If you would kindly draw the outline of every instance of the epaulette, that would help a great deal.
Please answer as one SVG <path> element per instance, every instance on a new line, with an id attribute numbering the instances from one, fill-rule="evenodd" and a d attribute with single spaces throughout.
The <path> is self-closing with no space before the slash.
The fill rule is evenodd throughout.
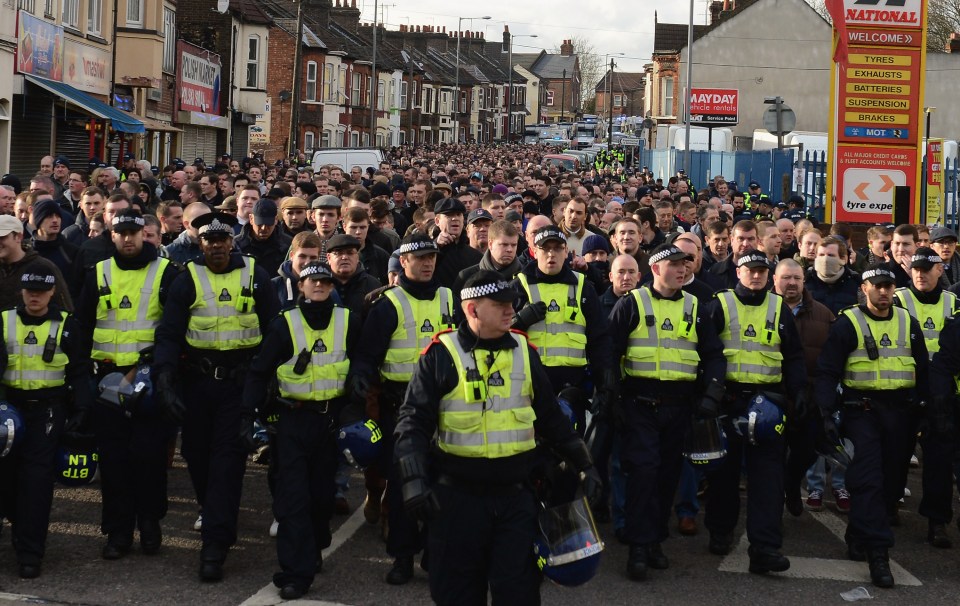
<path id="1" fill-rule="evenodd" d="M 378 302 L 384 299 L 383 294 L 397 286 L 395 285 L 386 285 L 378 288 L 365 295 L 364 302 L 364 308 L 368 309 Z"/>
<path id="2" fill-rule="evenodd" d="M 537 346 L 529 340 L 529 335 L 524 331 L 512 328 L 508 330 L 515 334 L 521 335 L 529 346 L 533 348 L 535 351 L 539 351 Z"/>
<path id="3" fill-rule="evenodd" d="M 432 346 L 440 343 L 440 335 L 448 333 L 455 332 L 456 328 L 449 328 L 442 330 L 433 335 L 430 342 L 427 344 L 421 352 L 421 355 L 425 355 Z"/>

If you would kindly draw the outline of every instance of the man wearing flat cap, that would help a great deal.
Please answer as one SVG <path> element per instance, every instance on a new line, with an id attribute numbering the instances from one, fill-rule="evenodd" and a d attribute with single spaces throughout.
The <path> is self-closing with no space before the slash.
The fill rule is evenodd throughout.
<path id="1" fill-rule="evenodd" d="M 199 216 L 192 224 L 198 231 L 203 260 L 186 264 L 188 269 L 176 278 L 170 288 L 160 325 L 156 329 L 155 367 L 157 396 L 161 407 L 171 421 L 182 425 L 182 450 L 202 512 L 200 523 L 202 543 L 199 574 L 201 581 L 220 581 L 227 552 L 236 541 L 241 488 L 247 456 L 252 447 L 253 411 L 242 406 L 242 388 L 247 366 L 259 349 L 266 327 L 277 313 L 279 305 L 268 274 L 254 259 L 232 252 L 235 218 L 217 211 Z M 182 400 L 177 387 L 182 387 Z"/>
<path id="2" fill-rule="evenodd" d="M 537 507 L 527 479 L 538 461 L 536 437 L 543 440 L 579 474 L 585 495 L 593 502 L 600 493 L 601 482 L 586 447 L 560 409 L 537 353 L 523 334 L 510 330 L 516 291 L 499 273 L 482 269 L 467 279 L 460 293 L 461 311 L 466 319 L 457 330 L 447 329 L 434 336 L 417 362 L 397 423 L 395 455 L 406 511 L 418 519 L 428 520 L 430 595 L 437 604 L 485 604 L 489 592 L 494 604 L 539 604 L 540 575 L 530 551 L 537 529 Z"/>
<path id="3" fill-rule="evenodd" d="M 648 568 L 663 569 L 669 565 L 660 545 L 670 535 L 667 527 L 683 463 L 682 449 L 693 412 L 700 418 L 715 418 L 723 397 L 726 366 L 722 345 L 703 306 L 693 295 L 682 290 L 686 276 L 686 262 L 693 257 L 674 245 L 664 244 L 655 249 L 650 258 L 653 282 L 628 292 L 620 299 L 611 313 L 609 331 L 613 345 L 613 355 L 624 375 L 618 415 L 624 422 L 620 459 L 626 478 L 625 539 L 630 545 L 626 572 L 631 580 L 645 580 Z"/>
<path id="4" fill-rule="evenodd" d="M 749 476 L 746 525 L 749 543 L 750 571 L 755 573 L 782 572 L 790 567 L 790 561 L 779 552 L 782 542 L 781 520 L 784 504 L 784 466 L 785 438 L 782 432 L 755 443 L 733 425 L 738 418 L 745 417 L 753 399 L 760 393 L 790 418 L 802 418 L 806 411 L 805 385 L 806 377 L 802 346 L 792 313 L 782 297 L 767 290 L 771 269 L 766 254 L 748 247 L 736 256 L 735 264 L 738 281 L 734 288 L 718 292 L 710 310 L 711 321 L 723 344 L 726 366 L 723 396 L 700 406 L 701 416 L 722 414 L 722 426 L 729 440 L 728 453 L 718 468 L 707 474 L 711 487 L 706 506 L 705 525 L 710 532 L 709 551 L 716 555 L 727 555 L 733 546 L 734 531 L 739 519 L 740 500 L 739 484 L 744 458 Z"/>
<path id="5" fill-rule="evenodd" d="M 464 223 L 466 212 L 464 205 L 457 198 L 445 198 L 436 202 L 434 207 L 436 227 L 429 233 L 434 233 L 439 250 L 436 272 L 436 276 L 440 284 L 449 287 L 453 285 L 460 271 L 466 268 L 479 263 L 484 253 L 470 247 L 469 239 L 466 235 Z"/>
<path id="6" fill-rule="evenodd" d="M 928 353 L 920 323 L 905 310 L 893 305 L 897 277 L 887 263 L 869 267 L 861 274 L 864 303 L 844 310 L 832 326 L 818 361 L 818 373 L 812 399 L 820 406 L 823 419 L 823 432 L 834 444 L 839 442 L 839 432 L 853 443 L 854 457 L 846 472 L 846 486 L 850 493 L 851 505 L 845 539 L 850 560 L 868 562 L 872 583 L 879 587 L 893 587 L 894 581 L 889 564 L 889 549 L 895 544 L 891 524 L 896 523 L 898 502 L 902 497 L 914 444 L 921 401 L 928 401 Z M 939 430 L 946 428 L 942 421 L 956 389 L 951 380 L 950 394 L 934 390 L 936 398 L 928 414 L 932 415 L 931 424 Z M 842 416 L 839 431 L 835 416 L 836 412 Z M 842 386 L 842 395 L 838 396 L 838 386 Z"/>

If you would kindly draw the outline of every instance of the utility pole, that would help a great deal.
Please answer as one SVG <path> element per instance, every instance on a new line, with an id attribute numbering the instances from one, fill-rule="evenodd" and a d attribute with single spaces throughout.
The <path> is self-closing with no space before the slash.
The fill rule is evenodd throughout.
<path id="1" fill-rule="evenodd" d="M 608 149 L 612 149 L 613 143 L 612 137 L 613 131 L 613 123 L 612 80 L 613 72 L 615 63 L 613 57 L 610 60 L 609 72 L 608 76 L 610 87 L 610 94 L 608 95 L 609 109 L 608 138 Z"/>
<path id="2" fill-rule="evenodd" d="M 692 52 L 694 24 L 694 0 L 690 0 L 688 31 L 687 42 L 687 64 L 684 106 L 685 139 L 684 166 L 685 170 L 691 170 L 691 161 L 690 138 L 691 134 L 690 115 L 690 96 L 692 88 L 692 60 L 693 56 Z"/>
<path id="3" fill-rule="evenodd" d="M 376 146 L 376 141 L 375 137 L 376 133 L 377 111 L 377 96 L 379 80 L 377 72 L 377 41 L 378 19 L 378 1 L 374 0 L 374 13 L 372 43 L 372 56 L 370 102 L 370 126 L 369 145 L 372 147 Z"/>
<path id="4" fill-rule="evenodd" d="M 302 89 L 301 85 L 302 79 L 302 45 L 304 21 L 303 16 L 303 4 L 305 0 L 298 0 L 297 29 L 295 44 L 294 67 L 294 81 L 291 88 L 293 94 L 289 132 L 290 148 L 287 152 L 295 157 L 299 142 L 300 107 L 302 96 Z M 295 163 L 297 158 L 293 158 Z"/>
<path id="5" fill-rule="evenodd" d="M 563 69 L 562 76 L 562 86 L 561 109 L 561 117 L 560 121 L 563 122 L 565 118 L 565 93 L 566 73 L 566 69 Z"/>

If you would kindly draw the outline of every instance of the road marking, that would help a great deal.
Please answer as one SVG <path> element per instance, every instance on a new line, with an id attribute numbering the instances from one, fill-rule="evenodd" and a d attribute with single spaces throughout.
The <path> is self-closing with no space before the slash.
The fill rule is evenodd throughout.
<path id="1" fill-rule="evenodd" d="M 870 583 L 869 569 L 866 563 L 835 559 L 788 556 L 791 565 L 789 570 L 779 573 L 771 573 L 775 576 L 806 579 L 819 579 Z M 718 568 L 721 572 L 745 573 L 749 572 L 748 538 L 745 531 L 738 545 L 731 553 L 722 560 Z M 826 512 L 808 512 L 811 516 L 834 534 L 844 544 L 845 522 L 832 513 Z M 897 586 L 921 586 L 923 583 L 891 558 L 889 563 Z"/>
<path id="2" fill-rule="evenodd" d="M 332 602 L 308 600 L 283 601 L 279 595 L 279 589 L 271 583 L 243 602 L 239 606 L 271 606 L 282 603 L 309 606 L 346 606 L 348 605 Z M 331 545 L 322 551 L 323 560 L 328 559 L 365 524 L 365 520 L 362 507 L 358 507 L 356 511 L 335 531 L 331 539 Z"/>

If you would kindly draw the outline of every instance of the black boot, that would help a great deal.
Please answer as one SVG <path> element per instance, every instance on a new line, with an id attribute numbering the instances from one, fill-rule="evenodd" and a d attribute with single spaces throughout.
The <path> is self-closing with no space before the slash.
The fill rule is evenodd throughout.
<path id="1" fill-rule="evenodd" d="M 952 543 L 947 533 L 945 524 L 930 522 L 928 526 L 928 535 L 927 540 L 933 547 L 946 549 L 952 547 Z"/>
<path id="2" fill-rule="evenodd" d="M 894 586 L 894 580 L 889 565 L 889 558 L 887 549 L 870 549 L 866 554 L 869 565 L 870 574 L 873 585 L 883 588 L 890 588 Z"/>
<path id="3" fill-rule="evenodd" d="M 711 554 L 724 556 L 729 554 L 732 547 L 733 538 L 732 534 L 716 533 L 711 532 L 708 548 Z"/>
<path id="4" fill-rule="evenodd" d="M 199 571 L 200 580 L 204 582 L 217 582 L 222 580 L 223 576 L 223 566 L 226 556 L 226 549 L 214 543 L 205 543 L 202 548 L 200 557 L 201 561 Z"/>
<path id="5" fill-rule="evenodd" d="M 795 517 L 799 517 L 803 513 L 804 509 L 803 503 L 801 495 L 799 482 L 795 482 L 787 481 L 785 484 L 785 507 L 790 514 Z"/>
<path id="6" fill-rule="evenodd" d="M 749 569 L 750 573 L 763 574 L 770 572 L 782 572 L 788 570 L 790 566 L 789 560 L 775 549 L 771 547 L 757 547 L 752 545 L 748 548 L 748 552 L 750 559 Z"/>
<path id="7" fill-rule="evenodd" d="M 666 570 L 669 566 L 669 562 L 662 550 L 661 544 L 657 543 L 649 545 L 648 552 L 647 563 L 650 568 L 658 570 Z"/>
<path id="8" fill-rule="evenodd" d="M 648 550 L 646 546 L 642 545 L 630 545 L 629 550 L 629 554 L 627 564 L 627 575 L 631 580 L 638 581 L 646 580 L 648 564 Z"/>
<path id="9" fill-rule="evenodd" d="M 395 559 L 393 566 L 386 576 L 386 583 L 393 585 L 403 585 L 410 581 L 413 576 L 414 557 L 410 556 L 402 556 Z"/>

